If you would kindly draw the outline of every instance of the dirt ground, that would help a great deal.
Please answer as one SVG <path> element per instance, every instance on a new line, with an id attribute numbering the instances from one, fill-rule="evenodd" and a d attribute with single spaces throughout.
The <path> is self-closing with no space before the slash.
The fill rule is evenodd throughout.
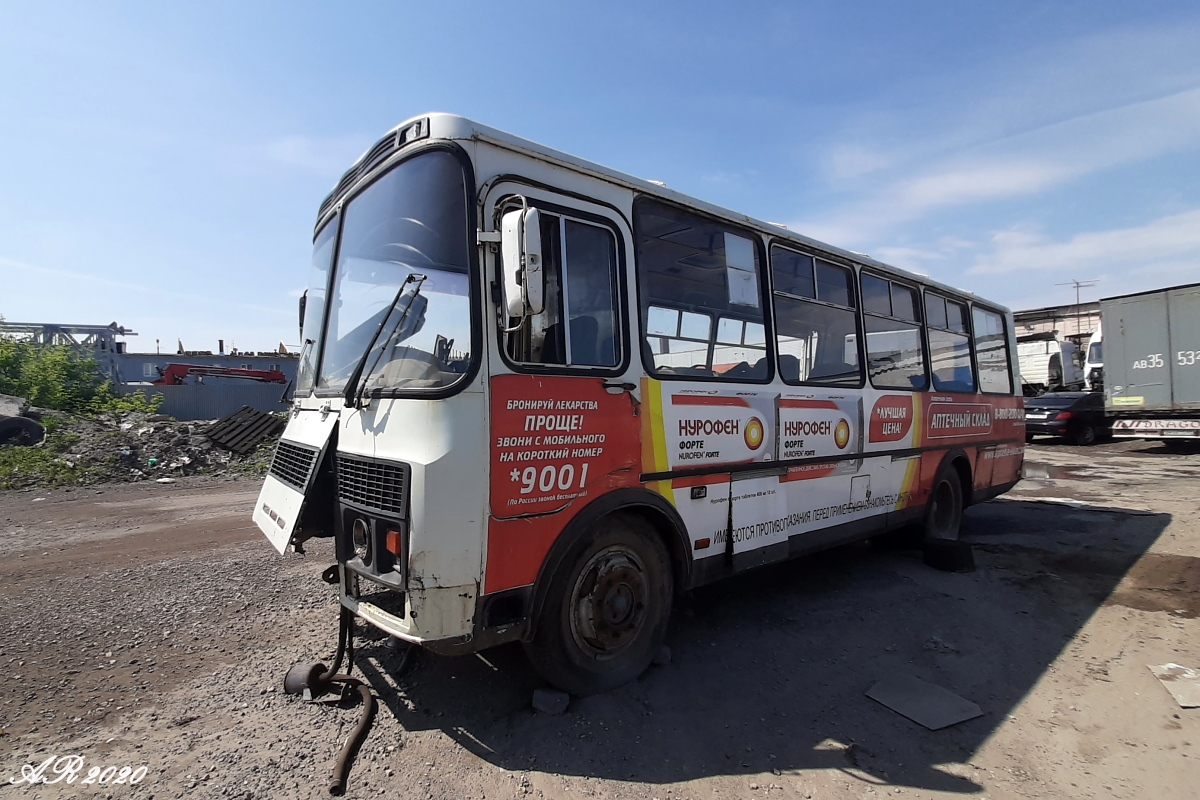
<path id="1" fill-rule="evenodd" d="M 674 658 L 620 691 L 574 701 L 563 716 L 539 715 L 529 705 L 539 681 L 515 645 L 456 660 L 425 655 L 399 677 L 400 655 L 364 629 L 357 664 L 380 698 L 380 713 L 350 778 L 348 797 L 481 798 L 820 798 L 917 797 L 1194 798 L 1200 769 L 1200 710 L 1181 710 L 1146 667 L 1168 661 L 1200 668 L 1200 456 L 1170 455 L 1154 444 L 1108 444 L 1086 449 L 1039 443 L 1028 450 L 1028 478 L 1014 492 L 968 511 L 964 536 L 975 545 L 977 572 L 933 572 L 912 552 L 852 546 L 766 569 L 696 592 L 677 613 L 668 638 Z M 306 703 L 280 692 L 282 676 L 293 662 L 330 658 L 335 641 L 336 597 L 318 575 L 333 560 L 328 542 L 319 542 L 305 555 L 279 556 L 249 521 L 258 482 L 193 478 L 176 483 L 0 494 L 0 728 L 0 783 L 53 756 L 80 755 L 85 763 L 74 784 L 5 786 L 4 797 L 175 797 L 316 798 L 325 796 L 335 755 L 357 718 L 358 708 Z M 875 681 L 898 672 L 933 682 L 979 704 L 983 717 L 931 732 L 864 696 Z M 135 786 L 80 785 L 91 766 L 145 767 L 145 778 Z"/>

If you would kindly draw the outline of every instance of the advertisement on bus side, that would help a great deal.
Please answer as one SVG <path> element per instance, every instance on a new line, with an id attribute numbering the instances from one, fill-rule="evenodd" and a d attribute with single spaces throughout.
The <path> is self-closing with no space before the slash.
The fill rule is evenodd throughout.
<path id="1" fill-rule="evenodd" d="M 494 517 L 511 517 L 556 510 L 575 500 L 587 500 L 595 482 L 617 471 L 636 474 L 638 467 L 638 430 L 629 395 L 607 393 L 600 379 L 590 379 L 512 375 L 493 378 L 492 388 L 491 502 Z"/>
<path id="2" fill-rule="evenodd" d="M 860 399 L 841 396 L 791 395 L 785 394 L 778 399 L 778 458 L 782 460 L 848 455 L 861 451 Z"/>
<path id="3" fill-rule="evenodd" d="M 662 418 L 668 468 L 673 470 L 706 467 L 718 464 L 738 464 L 773 460 L 774 455 L 775 395 L 770 393 L 697 390 L 677 390 L 663 398 Z"/>

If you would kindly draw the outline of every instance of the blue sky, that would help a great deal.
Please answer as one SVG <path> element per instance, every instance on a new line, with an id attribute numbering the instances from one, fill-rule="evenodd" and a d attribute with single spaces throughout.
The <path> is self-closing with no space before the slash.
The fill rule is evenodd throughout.
<path id="1" fill-rule="evenodd" d="M 296 295 L 306 279 L 312 228 L 318 203 L 357 156 L 395 123 L 424 111 L 450 111 L 856 251 L 926 274 L 1018 309 L 1073 301 L 1072 279 L 1100 281 L 1086 299 L 1200 280 L 1200 14 L 1195 3 L 1061 2 L 765 2 L 709 3 L 672 3 L 36 3 L 0 5 L 0 314 L 11 321 L 122 324 L 139 332 L 130 349 L 215 348 L 218 337 L 249 350 L 296 343 Z"/>

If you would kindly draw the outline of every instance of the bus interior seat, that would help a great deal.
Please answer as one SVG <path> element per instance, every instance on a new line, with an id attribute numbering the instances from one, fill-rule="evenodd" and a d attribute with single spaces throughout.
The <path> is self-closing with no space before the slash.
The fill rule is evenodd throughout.
<path id="1" fill-rule="evenodd" d="M 934 390 L 939 391 L 966 393 L 975 393 L 975 388 L 973 382 L 961 380 L 942 380 L 934 373 Z"/>
<path id="2" fill-rule="evenodd" d="M 746 361 L 742 361 L 726 372 L 725 376 L 752 380 L 765 379 L 769 373 L 766 357 L 758 359 L 752 366 Z"/>
<path id="3" fill-rule="evenodd" d="M 856 374 L 858 370 L 857 366 L 842 362 L 827 362 L 814 365 L 809 374 L 809 379 L 830 378 L 843 378 L 851 374 Z"/>
<path id="4" fill-rule="evenodd" d="M 741 361 L 722 373 L 722 377 L 730 378 L 745 379 L 753 376 L 753 371 L 747 361 Z"/>
<path id="5" fill-rule="evenodd" d="M 541 354 L 540 363 L 547 364 L 565 364 L 565 349 L 563 339 L 562 323 L 557 322 L 547 326 Z"/>
<path id="6" fill-rule="evenodd" d="M 790 382 L 798 382 L 800 378 L 800 364 L 799 360 L 796 356 L 782 353 L 779 357 L 779 369 L 781 378 L 785 381 Z"/>

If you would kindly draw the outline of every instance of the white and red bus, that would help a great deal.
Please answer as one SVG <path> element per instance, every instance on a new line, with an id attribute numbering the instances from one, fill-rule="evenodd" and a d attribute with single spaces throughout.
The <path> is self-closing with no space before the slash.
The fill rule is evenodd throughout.
<path id="1" fill-rule="evenodd" d="M 575 694 L 604 690 L 638 676 L 657 652 L 677 593 L 747 569 L 913 524 L 931 538 L 957 538 L 964 507 L 1002 493 L 1019 481 L 1023 456 L 1023 414 L 1010 313 L 972 295 L 455 116 L 431 114 L 398 125 L 354 165 L 320 207 L 302 329 L 305 346 L 290 416 L 253 516 L 280 553 L 316 535 L 335 538 L 342 606 L 387 633 L 440 653 L 464 653 L 519 639 L 548 681 Z"/>

